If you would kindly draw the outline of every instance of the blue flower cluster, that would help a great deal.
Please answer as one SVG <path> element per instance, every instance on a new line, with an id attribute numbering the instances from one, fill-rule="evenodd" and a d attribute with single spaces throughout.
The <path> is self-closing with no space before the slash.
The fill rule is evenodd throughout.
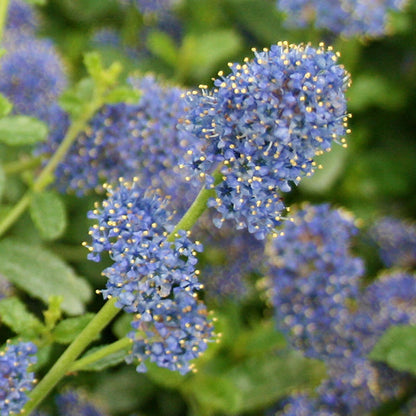
<path id="1" fill-rule="evenodd" d="M 141 78 L 131 79 L 132 86 L 141 91 L 141 98 L 137 104 L 122 103 L 103 106 L 99 112 L 92 118 L 86 131 L 79 135 L 63 162 L 55 169 L 56 185 L 63 193 L 73 189 L 79 197 L 93 190 L 102 191 L 102 183 L 116 183 L 120 176 L 130 179 L 134 176 L 139 176 L 143 187 L 151 186 L 161 188 L 165 194 L 174 194 L 180 182 L 185 182 L 177 166 L 180 158 L 189 141 L 189 135 L 185 132 L 180 132 L 176 127 L 179 119 L 183 116 L 185 104 L 180 99 L 182 92 L 180 88 L 163 86 L 151 75 Z M 36 151 L 45 154 L 53 154 L 63 138 L 69 123 L 66 114 L 55 108 L 49 120 L 52 133 L 47 143 L 43 145 Z"/>
<path id="2" fill-rule="evenodd" d="M 367 356 L 383 333 L 394 324 L 416 324 L 416 276 L 403 272 L 390 272 L 380 276 L 363 290 L 359 288 L 359 279 L 363 274 L 362 262 L 350 254 L 351 238 L 357 231 L 351 218 L 347 218 L 340 210 L 333 210 L 327 205 L 305 206 L 293 216 L 293 221 L 285 223 L 283 229 L 284 235 L 270 242 L 268 249 L 270 282 L 278 325 L 287 335 L 291 343 L 306 355 L 324 360 L 328 370 L 328 377 L 317 390 L 318 396 L 313 398 L 304 395 L 291 397 L 285 402 L 279 415 L 287 416 L 308 414 L 350 416 L 369 412 L 386 400 L 399 397 L 409 385 L 410 376 L 393 370 L 384 364 L 371 362 Z"/>
<path id="3" fill-rule="evenodd" d="M 345 141 L 342 137 L 347 131 L 347 120 L 345 92 L 349 84 L 349 76 L 342 65 L 337 64 L 338 54 L 321 44 L 316 49 L 309 45 L 291 45 L 286 42 L 280 42 L 267 50 L 256 52 L 253 60 L 246 59 L 243 64 L 230 64 L 231 74 L 224 76 L 222 71 L 214 82 L 215 88 L 211 91 L 193 91 L 187 93 L 188 109 L 186 116 L 180 126 L 193 134 L 198 138 L 188 150 L 183 165 L 189 168 L 195 176 L 203 179 L 207 187 L 214 187 L 213 170 L 220 169 L 223 181 L 215 187 L 217 197 L 212 199 L 209 204 L 215 207 L 220 214 L 215 223 L 218 227 L 227 219 L 233 220 L 238 228 L 246 228 L 259 239 L 263 239 L 279 222 L 284 205 L 279 192 L 290 191 L 291 183 L 297 184 L 303 176 L 314 173 L 314 156 L 330 149 L 333 141 Z"/>
<path id="4" fill-rule="evenodd" d="M 388 14 L 391 11 L 398 11 L 403 9 L 406 3 L 406 0 L 382 0 L 380 1 L 368 0 L 277 0 L 277 8 L 287 14 L 287 23 L 291 26 L 297 27 L 306 25 L 312 23 L 319 29 L 326 29 L 337 34 L 341 34 L 348 37 L 359 36 L 377 37 L 382 36 L 387 32 Z"/>
<path id="5" fill-rule="evenodd" d="M 6 30 L 15 30 L 31 32 L 33 33 L 38 27 L 38 18 L 33 8 L 29 4 L 22 0 L 12 0 L 9 4 L 6 25 Z"/>
<path id="6" fill-rule="evenodd" d="M 286 221 L 282 229 L 285 234 L 272 240 L 267 249 L 270 273 L 272 277 L 272 301 L 276 311 L 279 328 L 287 334 L 291 343 L 309 357 L 324 359 L 329 355 L 333 357 L 343 357 L 348 340 L 340 336 L 349 318 L 348 300 L 358 296 L 357 282 L 364 269 L 361 259 L 354 257 L 350 254 L 350 238 L 358 232 L 351 216 L 340 210 L 332 210 L 328 204 L 315 206 L 306 205 L 293 216 L 291 221 Z"/>
<path id="7" fill-rule="evenodd" d="M 167 201 L 162 199 L 156 192 L 151 190 L 143 191 L 135 178 L 132 183 L 121 180 L 116 190 L 107 185 L 108 197 L 102 204 L 89 213 L 89 218 L 99 221 L 90 230 L 92 241 L 90 248 L 89 260 L 99 261 L 103 252 L 108 252 L 114 263 L 102 272 L 108 278 L 106 289 L 102 291 L 105 298 L 113 297 L 117 299 L 117 306 L 136 315 L 132 326 L 137 330 L 129 335 L 134 341 L 132 358 L 136 358 L 141 362 L 147 358 L 161 366 L 184 373 L 192 369 L 189 360 L 196 357 L 207 348 L 207 343 L 212 336 L 213 328 L 204 305 L 197 300 L 197 293 L 202 287 L 197 278 L 198 272 L 195 267 L 197 262 L 196 253 L 203 250 L 200 243 L 191 241 L 189 232 L 179 231 L 172 242 L 168 238 L 172 232 L 172 216 L 167 210 Z M 144 371 L 145 366 L 140 364 L 137 371 Z"/>
<path id="8" fill-rule="evenodd" d="M 55 400 L 58 410 L 59 416 L 104 416 L 104 413 L 99 410 L 96 406 L 89 401 L 83 398 L 78 392 L 74 391 L 68 391 L 58 395 Z"/>
<path id="9" fill-rule="evenodd" d="M 14 113 L 28 115 L 43 119 L 47 118 L 49 107 L 53 104 L 64 89 L 67 81 L 64 66 L 60 57 L 52 43 L 48 40 L 36 38 L 31 32 L 17 30 L 6 30 L 3 45 L 7 52 L 0 60 L 0 90 L 14 105 Z"/>
<path id="10" fill-rule="evenodd" d="M 385 266 L 390 267 L 394 266 L 405 267 L 416 267 L 416 224 L 403 221 L 393 217 L 384 217 L 378 221 L 370 230 L 370 235 L 379 248 L 381 258 Z"/>
<path id="11" fill-rule="evenodd" d="M 7 344 L 6 348 L 0 352 L 0 415 L 7 416 L 14 414 L 19 414 L 24 405 L 28 401 L 27 392 L 31 390 L 35 381 L 33 372 L 30 372 L 30 366 L 36 362 L 36 355 L 37 348 L 32 342 L 23 342 L 16 344 Z"/>

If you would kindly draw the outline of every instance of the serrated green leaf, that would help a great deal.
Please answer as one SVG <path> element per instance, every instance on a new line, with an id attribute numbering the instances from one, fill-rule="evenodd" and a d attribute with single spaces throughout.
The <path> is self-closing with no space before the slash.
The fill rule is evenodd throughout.
<path id="1" fill-rule="evenodd" d="M 140 98 L 140 91 L 133 89 L 129 87 L 122 86 L 114 89 L 108 94 L 105 97 L 105 103 L 110 104 L 115 104 L 120 102 L 133 104 L 138 102 Z"/>
<path id="2" fill-rule="evenodd" d="M 51 191 L 36 192 L 32 197 L 30 207 L 30 214 L 33 222 L 39 231 L 42 237 L 47 240 L 53 240 L 61 236 L 65 229 L 67 224 L 65 206 L 61 198 L 57 192 Z"/>
<path id="3" fill-rule="evenodd" d="M 2 94 L 0 94 L 0 117 L 3 117 L 8 115 L 11 111 L 13 107 L 13 104 Z"/>
<path id="4" fill-rule="evenodd" d="M 394 326 L 388 329 L 379 340 L 369 355 L 369 358 L 376 361 L 382 361 L 391 366 L 391 367 L 400 371 L 407 371 L 416 374 L 416 352 L 415 348 L 416 342 L 416 326 L 404 325 Z"/>
<path id="5" fill-rule="evenodd" d="M 19 240 L 10 238 L 0 241 L 0 273 L 8 280 L 31 295 L 42 300 L 47 303 L 50 297 L 54 295 L 60 295 L 64 297 L 62 308 L 66 313 L 73 315 L 78 315 L 83 313 L 85 303 L 90 299 L 92 292 L 88 283 L 83 279 L 76 276 L 71 268 L 56 255 L 41 247 L 27 244 Z"/>
<path id="6" fill-rule="evenodd" d="M 18 335 L 29 338 L 34 338 L 44 330 L 44 326 L 40 320 L 37 317 L 27 310 L 26 305 L 21 300 L 16 297 L 8 297 L 0 300 L 0 318 L 2 323 L 6 325 Z"/>
<path id="7" fill-rule="evenodd" d="M 58 323 L 52 332 L 55 341 L 62 344 L 68 344 L 74 340 L 83 329 L 84 329 L 94 316 L 95 315 L 91 313 L 87 313 L 82 316 L 71 318 L 66 319 Z"/>
<path id="8" fill-rule="evenodd" d="M 7 116 L 0 119 L 0 141 L 8 145 L 16 146 L 25 145 L 31 145 L 46 139 L 48 133 L 48 129 L 45 123 L 32 117 L 20 115 L 13 116 Z"/>
<path id="9" fill-rule="evenodd" d="M 156 56 L 161 59 L 166 63 L 173 67 L 175 67 L 178 61 L 178 49 L 175 44 L 172 38 L 167 34 L 163 32 L 155 30 L 148 34 L 147 41 L 147 46 L 150 51 Z"/>

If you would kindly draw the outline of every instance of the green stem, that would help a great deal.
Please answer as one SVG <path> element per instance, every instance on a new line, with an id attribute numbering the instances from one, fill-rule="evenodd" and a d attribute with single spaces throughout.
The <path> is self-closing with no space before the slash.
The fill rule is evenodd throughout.
<path id="1" fill-rule="evenodd" d="M 19 173 L 26 170 L 31 169 L 40 165 L 42 159 L 41 155 L 36 157 L 29 157 L 22 160 L 15 161 L 4 164 L 3 167 L 4 172 L 8 175 L 13 174 Z"/>
<path id="2" fill-rule="evenodd" d="M 116 298 L 112 298 L 104 304 L 102 308 L 65 351 L 46 375 L 29 395 L 29 400 L 22 410 L 22 414 L 29 415 L 36 407 L 47 395 L 64 376 L 77 358 L 91 342 L 108 324 L 117 314 L 120 310 L 115 307 Z"/>
<path id="3" fill-rule="evenodd" d="M 57 166 L 63 159 L 78 135 L 85 129 L 89 120 L 101 106 L 103 102 L 103 91 L 97 91 L 96 95 L 86 107 L 82 115 L 71 124 L 64 139 L 47 164 L 36 179 L 32 187 L 33 192 L 39 192 L 46 188 L 50 183 L 54 172 Z M 32 191 L 28 191 L 14 207 L 9 212 L 0 223 L 0 237 L 16 222 L 30 204 Z"/>
<path id="4" fill-rule="evenodd" d="M 17 220 L 23 213 L 29 205 L 31 198 L 31 192 L 26 192 L 23 196 L 13 208 L 5 215 L 4 219 L 0 223 L 0 236 L 7 231 L 10 226 L 14 224 Z"/>
<path id="5" fill-rule="evenodd" d="M 5 24 L 7 19 L 7 15 L 9 0 L 0 0 L 0 42 L 1 40 L 3 35 Z"/>
<path id="6" fill-rule="evenodd" d="M 89 365 L 94 363 L 104 358 L 109 355 L 113 354 L 117 352 L 131 347 L 132 341 L 130 338 L 123 338 L 117 341 L 83 357 L 72 364 L 68 371 L 73 372 L 82 370 Z"/>
<path id="7" fill-rule="evenodd" d="M 174 229 L 168 237 L 167 240 L 171 242 L 175 240 L 177 232 L 181 230 L 190 230 L 205 210 L 207 207 L 207 203 L 210 198 L 215 196 L 215 189 L 208 189 L 204 186 L 200 191 L 196 198 L 188 210 L 177 224 Z M 214 183 L 217 184 L 222 181 L 222 175 L 220 172 L 220 167 L 213 174 L 214 179 Z"/>

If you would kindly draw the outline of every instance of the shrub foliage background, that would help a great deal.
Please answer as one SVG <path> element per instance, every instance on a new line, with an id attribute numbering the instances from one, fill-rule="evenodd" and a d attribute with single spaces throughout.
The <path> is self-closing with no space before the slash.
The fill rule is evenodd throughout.
<path id="1" fill-rule="evenodd" d="M 323 168 L 283 195 L 285 204 L 297 212 L 302 203 L 323 204 L 344 208 L 351 213 L 328 219 L 337 236 L 322 233 L 313 249 L 305 247 L 311 258 L 296 258 L 294 253 L 280 253 L 280 261 L 295 262 L 295 270 L 275 269 L 277 260 L 265 267 L 262 244 L 248 233 L 242 234 L 227 226 L 215 230 L 209 214 L 202 217 L 192 233 L 205 246 L 202 252 L 186 240 L 185 247 L 196 251 L 176 259 L 177 270 L 188 269 L 196 255 L 204 288 L 199 295 L 215 318 L 214 327 L 218 342 L 209 343 L 207 351 L 194 362 L 197 372 L 183 375 L 147 362 L 147 372 L 139 373 L 123 360 L 131 346 L 126 343 L 109 355 L 90 363 L 78 361 L 42 404 L 42 411 L 49 415 L 136 415 L 185 416 L 291 414 L 295 415 L 332 414 L 411 415 L 416 389 L 416 356 L 414 352 L 416 294 L 413 290 L 416 244 L 415 214 L 416 210 L 416 3 L 410 0 L 403 11 L 391 13 L 388 34 L 375 38 L 345 37 L 309 25 L 298 28 L 285 24 L 285 15 L 272 0 L 182 0 L 166 13 L 140 12 L 134 2 L 110 0 L 39 0 L 27 2 L 36 10 L 36 29 L 30 19 L 17 30 L 29 30 L 24 47 L 35 50 L 56 83 L 35 89 L 43 75 L 30 73 L 30 67 L 7 66 L 8 55 L 19 50 L 12 38 L 12 14 L 2 40 L 6 53 L 0 60 L 0 91 L 6 96 L 16 97 L 12 114 L 6 101 L 0 100 L 0 217 L 4 218 L 29 189 L 35 190 L 28 209 L 7 230 L 0 241 L 0 276 L 2 280 L 0 307 L 0 341 L 34 341 L 37 347 L 36 379 L 40 379 L 102 306 L 102 296 L 95 295 L 93 290 L 105 288 L 104 268 L 111 275 L 111 260 L 106 257 L 99 263 L 89 262 L 84 242 L 100 254 L 87 231 L 100 216 L 93 208 L 105 198 L 93 178 L 95 153 L 88 159 L 81 151 L 70 160 L 80 167 L 69 180 L 64 166 L 39 179 L 42 154 L 53 154 L 70 123 L 64 114 L 45 114 L 42 110 L 59 99 L 74 118 L 93 117 L 102 130 L 86 129 L 79 142 L 112 134 L 111 122 L 124 116 L 123 135 L 133 140 L 114 150 L 112 142 L 98 142 L 108 153 L 114 178 L 133 173 L 140 167 L 143 176 L 169 187 L 176 178 L 177 150 L 172 145 L 160 161 L 151 146 L 169 146 L 175 110 L 166 115 L 167 128 L 144 121 L 136 122 L 130 105 L 150 91 L 160 100 L 156 112 L 164 115 L 176 105 L 182 93 L 207 83 L 209 89 L 219 70 L 229 74 L 228 62 L 242 62 L 252 47 L 259 50 L 283 40 L 295 44 L 311 42 L 315 48 L 323 41 L 341 53 L 340 61 L 351 74 L 352 84 L 347 93 L 347 109 L 354 115 L 349 122 L 348 147 L 337 146 L 316 159 Z M 349 311 L 348 322 L 336 322 L 345 331 L 333 342 L 330 323 L 319 321 L 305 340 L 290 338 L 293 321 L 286 321 L 277 329 L 275 310 L 299 302 L 293 287 L 285 287 L 286 272 L 302 275 L 314 260 L 319 263 L 322 254 L 352 261 L 338 274 L 342 277 L 333 290 L 349 299 L 340 309 Z M 336 368 L 316 345 L 335 342 L 352 329 L 347 324 L 359 316 L 363 321 L 371 315 L 371 327 L 354 328 L 354 336 L 359 337 L 366 331 L 367 340 L 355 363 L 370 372 L 385 370 L 390 384 L 370 410 L 354 403 L 361 392 L 350 391 L 337 402 L 352 404 L 327 414 L 318 404 L 310 405 L 307 398 L 336 390 L 335 383 L 349 383 L 349 368 Z M 131 329 L 129 313 L 120 313 L 92 344 L 90 353 L 124 338 Z M 118 172 L 116 160 L 128 159 L 134 148 L 134 129 L 147 132 L 144 137 L 163 137 L 162 143 L 146 142 L 140 165 L 131 160 L 129 173 Z M 300 304 L 309 297 L 326 301 L 327 286 L 309 270 L 304 285 L 324 285 L 323 292 L 304 293 Z M 190 203 L 184 188 L 172 197 L 174 208 L 181 214 Z M 13 75 L 22 69 L 29 85 L 17 87 L 21 96 L 9 89 Z M 389 308 L 371 311 L 376 302 L 395 305 L 395 298 L 402 300 L 403 310 L 391 312 Z M 92 91 L 113 86 L 118 71 L 119 85 L 102 101 Z M 169 93 L 152 90 L 155 79 L 178 86 Z M 405 220 L 407 224 L 385 223 L 383 229 L 373 227 L 386 215 Z M 62 60 L 62 67 L 53 67 L 55 57 L 47 55 L 50 40 Z M 287 226 L 286 237 L 290 247 L 304 249 Z M 294 393 L 307 395 L 285 410 L 281 410 Z M 93 184 L 88 192 L 76 192 L 80 181 L 88 182 Z M 276 256 L 279 248 L 268 241 L 267 253 Z M 40 145 L 47 135 L 46 125 L 57 136 Z M 394 280 L 386 282 L 376 276 L 391 274 L 394 269 Z M 335 261 L 324 263 L 338 272 L 342 267 Z M 355 338 L 341 351 L 355 351 Z M 150 100 L 139 110 L 145 112 L 155 104 Z M 186 131 L 181 133 L 185 151 L 188 145 Z M 410 295 L 405 299 L 400 291 L 402 283 Z M 105 101 L 112 108 L 97 113 Z M 370 285 L 365 295 L 357 294 L 364 285 Z M 386 243 L 380 252 L 373 240 Z M 289 299 L 276 299 L 280 289 Z M 394 312 L 394 320 L 380 318 Z M 35 118 L 20 118 L 14 114 L 29 115 Z M 380 363 L 376 370 L 368 362 Z M 78 83 L 88 75 L 91 81 Z"/>

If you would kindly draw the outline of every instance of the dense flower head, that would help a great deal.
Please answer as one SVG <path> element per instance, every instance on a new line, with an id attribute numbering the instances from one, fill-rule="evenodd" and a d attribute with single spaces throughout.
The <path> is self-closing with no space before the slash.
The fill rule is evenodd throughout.
<path id="1" fill-rule="evenodd" d="M 416 224 L 408 222 L 392 217 L 384 217 L 376 222 L 370 230 L 370 235 L 379 248 L 380 256 L 385 266 L 388 267 L 396 266 L 401 267 L 416 267 Z"/>
<path id="2" fill-rule="evenodd" d="M 7 18 L 6 25 L 6 30 L 14 30 L 34 32 L 37 28 L 38 24 L 38 20 L 35 11 L 31 5 L 26 2 L 22 0 L 12 0 L 9 5 Z"/>
<path id="3" fill-rule="evenodd" d="M 56 396 L 55 400 L 58 410 L 59 416 L 104 416 L 104 413 L 97 408 L 92 402 L 86 399 L 79 393 L 75 391 L 67 391 Z"/>
<path id="4" fill-rule="evenodd" d="M 56 168 L 56 186 L 63 192 L 71 190 L 80 196 L 93 190 L 102 191 L 102 183 L 116 183 L 120 176 L 130 179 L 137 175 L 144 187 L 151 186 L 161 188 L 165 194 L 173 194 L 181 182 L 181 173 L 177 167 L 179 158 L 188 143 L 188 134 L 177 130 L 176 126 L 184 111 L 184 104 L 180 97 L 182 93 L 181 89 L 164 85 L 156 81 L 154 77 L 149 75 L 142 78 L 135 78 L 130 81 L 142 94 L 137 104 L 120 103 L 103 106 L 91 120 L 86 131 L 79 135 L 63 162 Z M 38 151 L 45 154 L 53 154 L 63 138 L 66 129 L 61 128 L 67 124 L 59 121 L 66 117 L 57 111 L 54 117 L 50 117 L 51 132 L 58 129 Z"/>
<path id="5" fill-rule="evenodd" d="M 0 60 L 0 91 L 14 104 L 14 113 L 33 116 L 43 119 L 47 113 L 50 106 L 54 103 L 65 87 L 67 81 L 63 63 L 53 44 L 45 39 L 38 39 L 29 34 L 23 34 L 18 31 L 7 31 L 5 37 L 3 45 L 7 52 Z"/>
<path id="6" fill-rule="evenodd" d="M 200 356 L 207 348 L 214 335 L 212 322 L 208 318 L 208 313 L 204 304 L 196 298 L 195 294 L 178 287 L 173 289 L 173 298 L 157 305 L 153 317 L 154 322 L 149 322 L 148 319 L 143 319 L 143 315 L 137 314 L 132 324 L 136 331 L 130 333 L 129 337 L 133 339 L 133 351 L 130 360 L 137 359 L 139 363 L 137 369 L 140 373 L 146 371 L 145 360 L 149 360 L 164 368 L 184 374 L 194 369 L 194 365 L 190 361 Z"/>
<path id="7" fill-rule="evenodd" d="M 333 141 L 344 141 L 347 120 L 345 92 L 349 84 L 349 75 L 341 65 L 337 64 L 338 54 L 321 44 L 317 49 L 309 45 L 291 45 L 286 42 L 280 42 L 267 50 L 256 52 L 253 60 L 246 59 L 243 64 L 230 64 L 231 74 L 225 76 L 221 71 L 212 91 L 193 91 L 187 93 L 188 111 L 180 126 L 195 135 L 199 139 L 188 150 L 183 166 L 189 167 L 195 176 L 203 178 L 207 186 L 214 186 L 213 171 L 219 166 L 223 181 L 215 187 L 218 196 L 209 202 L 221 215 L 216 221 L 217 226 L 228 219 L 233 220 L 239 228 L 246 228 L 260 240 L 279 223 L 284 206 L 279 192 L 289 191 L 292 183 L 297 184 L 303 176 L 313 174 L 315 155 L 330 150 Z"/>
<path id="8" fill-rule="evenodd" d="M 99 221 L 90 229 L 91 241 L 89 259 L 99 261 L 103 252 L 108 252 L 114 263 L 102 272 L 108 278 L 106 289 L 102 291 L 105 298 L 116 297 L 118 307 L 136 315 L 133 326 L 136 330 L 145 331 L 147 336 L 145 342 L 136 332 L 130 335 L 135 340 L 133 354 L 137 358 L 144 359 L 148 356 L 162 366 L 185 372 L 191 368 L 185 363 L 206 347 L 207 340 L 212 334 L 212 325 L 208 320 L 205 306 L 197 301 L 196 292 L 202 288 L 197 277 L 199 272 L 195 267 L 197 262 L 196 253 L 202 250 L 202 244 L 190 240 L 190 232 L 180 231 L 174 234 L 172 223 L 173 216 L 167 209 L 167 202 L 155 191 L 141 189 L 138 179 L 128 182 L 121 179 L 117 189 L 107 185 L 108 198 L 89 213 L 89 218 Z M 174 237 L 172 242 L 170 236 Z"/>
<path id="9" fill-rule="evenodd" d="M 279 328 L 288 335 L 290 342 L 308 356 L 323 359 L 330 357 L 343 357 L 351 341 L 344 333 L 344 328 L 350 317 L 348 301 L 352 298 L 356 298 L 358 294 L 357 280 L 363 273 L 363 264 L 361 259 L 353 257 L 350 252 L 350 239 L 357 231 L 353 218 L 342 210 L 332 209 L 326 204 L 316 206 L 306 205 L 292 216 L 292 221 L 286 221 L 282 227 L 283 235 L 271 240 L 267 248 L 272 302 L 275 308 Z"/>
<path id="10" fill-rule="evenodd" d="M 30 371 L 30 366 L 36 362 L 36 346 L 30 342 L 22 342 L 15 344 L 7 344 L 6 348 L 0 352 L 0 415 L 5 416 L 19 413 L 28 400 L 27 392 L 31 390 L 35 381 L 34 377 L 34 373 Z"/>
<path id="11" fill-rule="evenodd" d="M 388 12 L 402 10 L 407 2 L 404 0 L 295 0 L 277 0 L 277 8 L 287 14 L 287 23 L 291 26 L 297 27 L 312 23 L 318 28 L 322 29 L 326 29 L 337 34 L 341 34 L 348 37 L 359 36 L 378 37 L 383 35 L 387 32 Z"/>

